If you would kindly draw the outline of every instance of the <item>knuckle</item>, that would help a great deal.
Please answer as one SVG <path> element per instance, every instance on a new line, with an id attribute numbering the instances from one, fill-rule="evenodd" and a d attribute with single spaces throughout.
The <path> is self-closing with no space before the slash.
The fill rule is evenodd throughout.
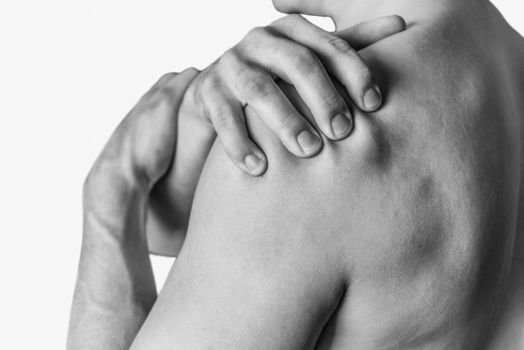
<path id="1" fill-rule="evenodd" d="M 223 99 L 221 95 L 215 94 L 214 96 L 210 96 L 209 99 L 204 102 L 207 115 L 211 117 L 211 119 L 214 123 L 213 119 L 220 118 L 227 118 L 227 121 L 231 121 L 230 125 L 232 124 L 233 120 L 230 120 L 234 117 L 232 108 L 229 106 L 227 101 Z M 223 124 L 223 121 L 216 121 L 219 123 Z"/>
<path id="2" fill-rule="evenodd" d="M 165 85 L 170 81 L 176 76 L 177 76 L 177 73 L 171 72 L 167 72 L 169 73 L 165 73 L 159 77 L 153 86 L 152 86 L 151 90 L 153 93 L 157 89 Z"/>
<path id="3" fill-rule="evenodd" d="M 301 116 L 293 112 L 286 114 L 282 119 L 281 122 L 281 128 L 280 126 L 281 134 L 287 137 L 293 137 L 294 139 L 295 131 L 298 129 L 305 124 L 305 123 Z"/>
<path id="4" fill-rule="evenodd" d="M 220 58 L 218 64 L 218 69 L 229 68 L 233 67 L 238 66 L 238 65 L 240 61 L 240 53 L 238 52 L 238 48 L 232 48 L 228 50 L 224 52 L 224 53 Z"/>
<path id="5" fill-rule="evenodd" d="M 168 103 L 170 97 L 166 91 L 167 88 L 159 87 L 151 94 L 146 98 L 142 98 L 138 104 L 131 110 L 130 114 L 133 118 L 137 119 L 148 119 L 155 115 L 159 109 L 165 107 Z"/>
<path id="6" fill-rule="evenodd" d="M 197 116 L 206 116 L 205 112 L 206 112 L 203 102 L 206 95 L 203 93 L 202 88 L 203 83 L 207 80 L 208 75 L 207 72 L 198 76 L 190 82 L 185 92 L 181 103 L 179 109 L 178 115 L 180 116 L 184 115 Z"/>
<path id="7" fill-rule="evenodd" d="M 221 84 L 219 79 L 215 77 L 210 77 L 203 81 L 197 97 L 197 101 L 200 101 L 205 115 L 209 117 L 215 114 L 224 112 L 222 110 L 223 104 L 221 103 L 222 99 L 222 90 L 220 87 Z M 220 108 L 221 110 L 216 110 Z"/>
<path id="8" fill-rule="evenodd" d="M 250 99 L 262 99 L 272 95 L 276 92 L 272 84 L 270 83 L 268 78 L 262 74 L 250 76 L 246 74 L 241 80 L 240 85 L 240 90 L 243 95 Z"/>
<path id="9" fill-rule="evenodd" d="M 298 46 L 291 51 L 290 57 L 292 62 L 296 67 L 305 69 L 306 70 L 313 69 L 317 68 L 318 70 L 319 61 L 315 55 L 308 49 L 302 46 Z"/>
<path id="10" fill-rule="evenodd" d="M 331 91 L 322 96 L 321 99 L 321 103 L 323 107 L 325 110 L 325 112 L 323 116 L 327 118 L 332 112 L 343 110 L 347 108 L 341 96 L 335 91 Z"/>
<path id="11" fill-rule="evenodd" d="M 170 72 L 163 74 L 158 80 L 158 82 L 162 83 L 171 81 L 174 77 L 175 78 L 178 74 L 174 72 Z"/>
<path id="12" fill-rule="evenodd" d="M 208 95 L 215 94 L 217 91 L 220 84 L 219 80 L 219 78 L 212 74 L 208 76 L 201 82 L 200 92 L 199 97 L 203 98 Z"/>
<path id="13" fill-rule="evenodd" d="M 273 27 L 279 28 L 286 25 L 287 17 L 289 16 L 285 16 L 277 19 L 272 22 L 271 22 L 270 26 Z"/>
<path id="14" fill-rule="evenodd" d="M 195 75 L 201 72 L 196 68 L 194 67 L 188 67 L 188 68 L 184 70 L 181 74 L 183 73 L 188 74 Z"/>
<path id="15" fill-rule="evenodd" d="M 217 134 L 221 135 L 222 138 L 228 138 L 228 137 L 233 129 L 233 125 L 234 121 L 232 117 L 230 115 L 226 114 L 219 113 L 215 113 L 213 119 L 212 118 L 213 125 Z"/>
<path id="16" fill-rule="evenodd" d="M 226 137 L 225 138 L 223 134 L 221 141 L 225 148 L 226 152 L 231 159 L 238 162 L 238 163 L 242 163 L 250 148 L 247 139 L 239 135 L 227 135 L 231 137 Z"/>
<path id="17" fill-rule="evenodd" d="M 185 92 L 184 97 L 184 102 L 185 102 L 189 101 L 193 103 L 199 100 L 200 98 L 200 79 L 196 78 L 189 84 Z"/>
<path id="18" fill-rule="evenodd" d="M 348 42 L 340 38 L 334 36 L 329 38 L 327 42 L 330 48 L 337 52 L 343 53 L 346 54 L 354 54 L 355 52 L 354 50 Z"/>
<path id="19" fill-rule="evenodd" d="M 307 77 L 311 77 L 318 80 L 320 76 L 324 75 L 324 69 L 320 61 L 314 54 L 308 52 L 300 55 L 301 56 L 294 57 L 292 62 L 294 69 L 296 69 L 300 75 Z"/>
<path id="20" fill-rule="evenodd" d="M 368 68 L 368 67 L 363 64 L 362 65 L 362 66 L 355 71 L 354 75 L 356 84 L 363 87 L 367 85 L 372 81 L 372 77 L 371 73 Z"/>
<path id="21" fill-rule="evenodd" d="M 258 26 L 256 27 L 255 27 L 250 30 L 249 31 L 245 37 L 244 40 L 258 40 L 262 37 L 268 35 L 268 30 L 266 27 Z"/>
<path id="22" fill-rule="evenodd" d="M 155 85 L 143 96 L 133 110 L 135 114 L 149 114 L 160 108 L 168 106 L 172 104 L 176 97 L 178 92 L 177 91 L 176 84 L 171 83 L 178 74 L 176 73 L 167 73 L 162 75 Z"/>

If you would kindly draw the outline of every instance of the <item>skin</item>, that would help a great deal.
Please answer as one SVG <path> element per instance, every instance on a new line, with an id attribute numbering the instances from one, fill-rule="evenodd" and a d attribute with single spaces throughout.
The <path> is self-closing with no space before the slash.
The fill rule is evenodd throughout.
<path id="1" fill-rule="evenodd" d="M 128 349 L 156 298 L 156 291 L 148 253 L 151 247 L 150 230 L 159 227 L 151 226 L 160 222 L 158 216 L 167 213 L 175 219 L 170 222 L 176 237 L 183 240 L 183 235 L 176 234 L 185 231 L 196 184 L 209 151 L 215 138 L 214 130 L 205 121 L 205 116 L 195 117 L 193 113 L 185 113 L 182 109 L 187 96 L 195 96 L 187 90 L 201 73 L 194 69 L 190 69 L 180 74 L 170 73 L 165 75 L 146 93 L 129 113 L 115 131 L 90 171 L 84 186 L 84 226 L 82 250 L 71 316 L 68 344 L 68 349 Z M 347 40 L 359 47 L 364 47 L 403 29 L 403 23 L 396 17 L 379 19 L 350 28 L 344 32 Z M 167 241 L 168 251 L 176 250 L 178 241 Z"/>
<path id="2" fill-rule="evenodd" d="M 523 286 L 520 181 L 522 96 L 522 39 L 513 33 L 490 6 L 467 3 L 452 7 L 390 3 L 375 7 L 376 13 L 396 11 L 406 17 L 411 28 L 405 34 L 372 46 L 361 54 L 381 74 L 388 96 L 383 110 L 368 116 L 356 111 L 354 136 L 337 144 L 328 142 L 314 163 L 289 155 L 277 137 L 247 108 L 248 125 L 255 141 L 265 150 L 271 165 L 264 177 L 255 179 L 238 172 L 218 145 L 213 147 L 196 196 L 187 240 L 167 283 L 134 344 L 133 348 L 218 348 L 363 349 L 406 348 L 509 349 L 522 347 Z M 148 191 L 166 173 L 173 149 L 152 141 L 172 142 L 164 116 L 173 114 L 178 98 L 195 73 L 183 79 L 165 79 L 145 97 L 146 114 L 136 108 L 117 131 L 86 181 L 84 243 L 70 331 L 69 348 L 127 348 L 156 297 L 145 244 L 144 220 Z M 298 108 L 312 120 L 292 88 L 281 86 Z M 167 96 L 179 96 L 168 104 L 159 103 Z"/>
<path id="3" fill-rule="evenodd" d="M 266 124 L 248 106 L 246 113 L 248 127 L 254 141 L 264 150 L 270 164 L 264 177 L 248 177 L 229 162 L 222 148 L 215 144 L 206 163 L 193 204 L 186 241 L 165 285 L 131 349 L 515 349 L 524 346 L 522 327 L 524 292 L 521 183 L 524 56 L 524 40 L 511 30 L 491 4 L 481 1 L 420 1 L 394 0 L 375 3 L 358 14 L 362 19 L 398 12 L 407 21 L 409 30 L 368 47 L 360 53 L 378 75 L 387 97 L 381 110 L 367 115 L 354 109 L 354 131 L 350 138 L 334 143 L 323 137 L 324 149 L 313 159 L 302 159 L 290 154 Z M 337 1 L 337 29 L 353 22 L 358 2 Z M 290 1 L 276 6 L 283 10 L 316 13 L 318 2 Z M 280 85 L 299 110 L 312 120 L 295 89 Z M 345 3 L 348 15 L 345 19 L 342 7 Z"/>
<path id="4" fill-rule="evenodd" d="M 253 176 L 260 176 L 267 168 L 267 160 L 260 148 L 249 138 L 242 106 L 247 104 L 279 139 L 284 147 L 295 156 L 304 158 L 315 156 L 321 150 L 323 142 L 319 135 L 323 134 L 332 141 L 342 140 L 352 132 L 353 117 L 347 106 L 353 104 L 365 110 L 364 99 L 370 88 L 374 93 L 379 90 L 368 68 L 356 50 L 406 29 L 405 22 L 398 16 L 386 16 L 356 24 L 332 34 L 317 27 L 298 15 L 288 15 L 265 27 L 258 27 L 248 33 L 245 38 L 199 74 L 188 86 L 179 109 L 181 133 L 173 170 L 153 191 L 148 207 L 147 233 L 150 252 L 171 256 L 177 255 L 185 237 L 192 199 L 202 167 L 216 134 L 228 157 L 241 171 Z M 275 82 L 275 77 L 293 84 L 311 112 L 310 120 L 297 110 Z M 357 103 L 344 100 L 334 84 L 339 80 Z M 366 110 L 376 110 L 380 106 L 381 98 L 379 93 L 374 100 L 372 107 Z M 304 145 L 311 141 L 312 145 Z"/>
<path id="5" fill-rule="evenodd" d="M 145 232 L 146 210 L 151 187 L 168 171 L 176 140 L 177 119 L 173 117 L 177 112 L 185 90 L 198 71 L 191 69 L 179 74 L 166 74 L 150 89 L 116 129 L 93 166 L 85 182 L 83 198 L 84 218 L 82 248 L 67 341 L 67 349 L 128 349 L 155 301 L 157 294 L 150 262 Z"/>
<path id="6" fill-rule="evenodd" d="M 244 172 L 257 176 L 265 171 L 267 164 L 264 154 L 249 137 L 245 125 L 243 108 L 249 105 L 273 132 L 277 135 L 288 150 L 298 157 L 309 157 L 318 153 L 323 145 L 316 129 L 297 111 L 277 85 L 275 76 L 295 86 L 311 111 L 317 126 L 325 136 L 332 140 L 344 139 L 352 131 L 352 116 L 346 103 L 331 81 L 330 74 L 344 84 L 353 102 L 364 111 L 373 111 L 379 108 L 381 103 L 380 91 L 365 63 L 355 50 L 362 44 L 351 33 L 368 32 L 381 27 L 385 36 L 404 29 L 404 23 L 397 18 L 384 19 L 384 24 L 363 25 L 359 30 L 350 30 L 337 33 L 329 33 L 315 26 L 299 15 L 282 18 L 265 27 L 257 27 L 250 31 L 241 42 L 225 52 L 219 59 L 204 70 L 189 86 L 188 94 L 199 101 L 200 109 L 187 111 L 182 107 L 181 114 L 190 113 L 206 117 L 214 127 L 223 146 L 230 159 Z M 348 43 L 354 43 L 354 48 Z"/>

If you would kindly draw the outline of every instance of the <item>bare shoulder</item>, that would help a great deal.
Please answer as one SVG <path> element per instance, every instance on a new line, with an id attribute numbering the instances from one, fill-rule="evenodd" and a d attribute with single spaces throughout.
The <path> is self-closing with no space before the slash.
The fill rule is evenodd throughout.
<path id="1" fill-rule="evenodd" d="M 431 26 L 414 25 L 406 32 L 387 39 L 361 52 L 378 76 L 387 98 L 380 112 L 365 115 L 355 110 L 355 130 L 346 140 L 334 143 L 324 139 L 324 149 L 312 159 L 299 159 L 290 154 L 248 107 L 246 111 L 250 134 L 266 153 L 270 165 L 266 174 L 256 179 L 243 174 L 230 163 L 218 143 L 214 146 L 205 167 L 195 197 L 186 242 L 155 307 L 137 340 L 138 347 L 156 338 L 156 349 L 174 347 L 202 349 L 209 345 L 227 349 L 313 348 L 327 323 L 340 322 L 336 328 L 357 347 L 368 338 L 390 344 L 391 337 L 421 342 L 454 327 L 469 332 L 485 322 L 492 307 L 485 302 L 495 295 L 504 263 L 505 248 L 511 240 L 517 197 L 520 124 L 507 94 L 511 74 L 500 67 L 501 57 L 481 49 L 487 46 L 450 16 Z M 307 114 L 292 86 L 281 86 L 291 99 Z M 330 318 L 337 309 L 340 317 Z M 431 313 L 436 307 L 443 312 Z"/>
<path id="2" fill-rule="evenodd" d="M 238 229 L 258 242 L 262 238 L 267 244 L 252 244 L 248 250 L 261 252 L 270 247 L 277 250 L 290 271 L 310 272 L 323 279 L 298 278 L 288 288 L 316 290 L 318 298 L 302 299 L 303 304 L 333 305 L 339 294 L 330 292 L 334 286 L 352 286 L 345 293 L 346 304 L 340 310 L 338 320 L 355 341 L 376 337 L 376 332 L 383 331 L 384 343 L 388 343 L 388 330 L 396 329 L 396 338 L 407 338 L 422 326 L 421 339 L 452 328 L 464 331 L 462 340 L 476 336 L 486 327 L 503 276 L 507 275 L 507 253 L 513 238 L 518 203 L 520 142 L 522 114 L 512 94 L 520 91 L 507 64 L 512 61 L 494 33 L 471 30 L 477 26 L 450 15 L 426 26 L 415 24 L 405 32 L 376 44 L 361 53 L 379 77 L 387 99 L 380 112 L 365 115 L 355 110 L 355 128 L 353 134 L 343 142 L 325 142 L 322 152 L 312 159 L 299 159 L 290 155 L 248 108 L 248 123 L 253 137 L 267 153 L 270 168 L 265 176 L 257 179 L 242 177 L 229 167 L 219 147 L 215 147 L 202 182 L 202 194 L 209 192 L 206 215 L 228 224 L 222 230 Z M 281 86 L 307 115 L 292 87 Z M 360 326 L 357 331 L 349 327 L 356 319 Z M 443 311 L 436 316 L 432 311 L 436 306 Z"/>

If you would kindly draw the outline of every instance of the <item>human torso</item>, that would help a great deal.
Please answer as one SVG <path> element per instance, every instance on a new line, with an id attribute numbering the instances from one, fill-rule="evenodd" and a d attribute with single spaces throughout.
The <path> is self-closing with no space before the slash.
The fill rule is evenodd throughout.
<path id="1" fill-rule="evenodd" d="M 476 23 L 466 21 L 468 15 L 442 13 L 429 23 L 414 23 L 407 31 L 373 46 L 361 53 L 380 78 L 387 97 L 384 108 L 369 116 L 356 112 L 355 130 L 348 139 L 335 143 L 326 142 L 322 153 L 313 159 L 298 159 L 287 153 L 275 138 L 248 108 L 248 121 L 253 137 L 267 153 L 270 166 L 265 177 L 251 178 L 238 172 L 227 160 L 219 145 L 214 146 L 203 174 L 195 200 L 186 242 L 156 306 L 140 335 L 139 348 L 230 349 L 271 349 L 275 343 L 286 349 L 476 349 L 489 344 L 489 340 L 504 337 L 505 324 L 515 326 L 517 317 L 501 317 L 523 305 L 517 296 L 503 306 L 511 269 L 519 271 L 511 257 L 514 245 L 522 240 L 522 230 L 517 228 L 519 197 L 523 107 L 514 96 L 524 96 L 521 61 L 524 52 L 519 38 L 495 20 L 475 33 Z M 490 7 L 477 15 L 497 16 Z M 523 283 L 509 284 L 516 295 Z M 490 348 L 499 349 L 494 341 Z"/>

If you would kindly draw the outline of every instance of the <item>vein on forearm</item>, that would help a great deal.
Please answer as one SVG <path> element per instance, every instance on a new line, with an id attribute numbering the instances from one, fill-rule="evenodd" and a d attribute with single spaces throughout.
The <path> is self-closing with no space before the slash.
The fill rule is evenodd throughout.
<path id="1" fill-rule="evenodd" d="M 123 190 L 122 182 L 111 186 L 87 191 L 84 195 L 84 230 L 81 254 L 71 320 L 71 337 L 70 344 L 86 342 L 98 348 L 125 348 L 131 343 L 150 310 L 157 296 L 144 230 L 146 200 L 143 192 L 130 188 Z M 69 348 L 79 348 L 73 345 Z"/>

